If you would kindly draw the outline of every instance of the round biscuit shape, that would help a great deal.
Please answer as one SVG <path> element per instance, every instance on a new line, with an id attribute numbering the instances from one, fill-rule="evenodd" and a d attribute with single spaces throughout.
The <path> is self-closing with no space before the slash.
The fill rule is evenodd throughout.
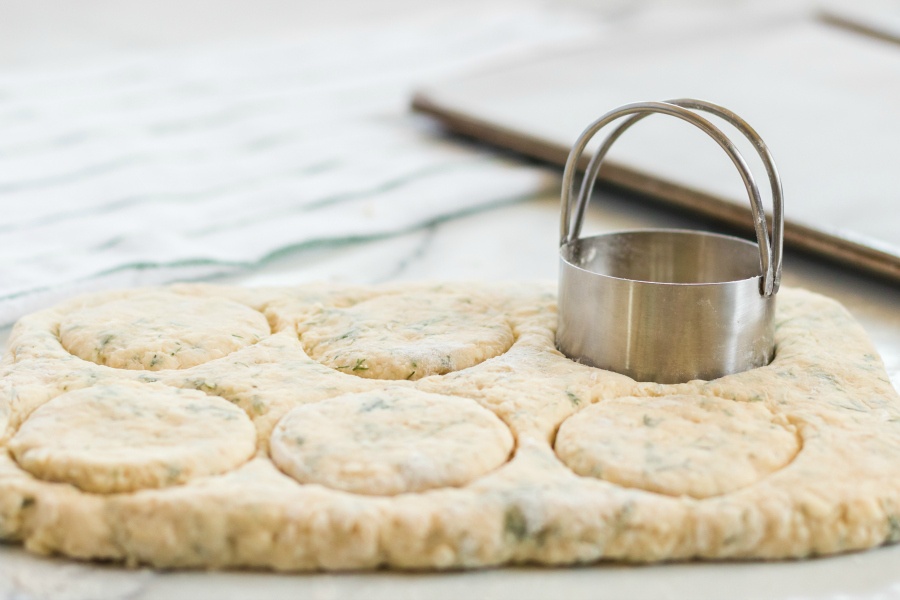
<path id="1" fill-rule="evenodd" d="M 316 483 L 332 488 L 365 495 L 394 495 L 437 488 L 461 486 L 499 467 L 507 461 L 513 448 L 513 438 L 507 426 L 495 415 L 472 400 L 423 392 L 412 389 L 398 388 L 345 395 L 296 408 L 284 417 L 273 434 L 270 446 L 273 461 L 283 471 L 301 483 Z"/>
<path id="2" fill-rule="evenodd" d="M 514 343 L 514 335 L 506 317 L 477 295 L 439 292 L 403 295 L 385 295 L 345 308 L 328 308 L 319 319 L 299 326 L 300 339 L 310 357 L 338 371 L 366 378 L 396 380 L 416 380 L 432 375 L 440 375 L 471 367 L 507 351 Z"/>
<path id="3" fill-rule="evenodd" d="M 662 397 L 625 397 L 606 400 L 586 408 L 564 422 L 558 432 L 555 444 L 556 455 L 575 473 L 604 480 L 621 485 L 673 496 L 704 498 L 720 495 L 748 486 L 789 463 L 798 452 L 799 445 L 793 426 L 771 412 L 760 402 L 743 402 L 711 396 L 673 395 Z"/>
<path id="4" fill-rule="evenodd" d="M 270 333 L 268 322 L 262 314 L 245 305 L 222 298 L 185 296 L 166 291 L 152 291 L 135 297 L 120 299 L 74 311 L 66 316 L 60 324 L 60 341 L 68 352 L 85 360 L 120 369 L 145 370 L 184 369 L 223 357 L 246 346 L 254 344 Z"/>
<path id="5" fill-rule="evenodd" d="M 197 477 L 220 474 L 235 469 L 251 458 L 256 448 L 256 433 L 252 423 L 245 413 L 227 401 L 201 392 L 133 382 L 119 382 L 93 386 L 66 393 L 46 403 L 31 414 L 7 445 L 20 466 L 39 479 L 71 484 L 89 493 L 118 493 L 183 484 Z"/>

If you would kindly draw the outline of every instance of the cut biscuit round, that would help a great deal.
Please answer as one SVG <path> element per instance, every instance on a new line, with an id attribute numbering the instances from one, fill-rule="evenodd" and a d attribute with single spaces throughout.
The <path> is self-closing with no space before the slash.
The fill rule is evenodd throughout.
<path id="1" fill-rule="evenodd" d="M 513 438 L 508 428 L 497 416 L 470 399 L 433 394 L 410 389 L 390 389 L 341 396 L 317 403 L 300 406 L 286 415 L 275 429 L 270 446 L 272 458 L 280 469 L 301 483 L 314 483 L 349 492 L 371 495 L 394 495 L 437 488 L 461 486 L 499 467 L 507 461 L 513 447 Z"/>
<path id="2" fill-rule="evenodd" d="M 154 291 L 130 298 L 120 299 L 74 311 L 66 316 L 60 324 L 60 341 L 67 351 L 80 358 L 99 364 L 121 369 L 144 370 L 184 369 L 222 357 L 258 341 L 270 333 L 268 322 L 262 314 L 245 305 L 221 298 L 206 298 L 187 296 L 164 291 Z"/>
<path id="3" fill-rule="evenodd" d="M 10 441 L 9 449 L 20 466 L 39 479 L 71 484 L 87 492 L 100 493 L 118 493 L 183 484 L 197 477 L 220 474 L 235 469 L 251 458 L 256 448 L 256 433 L 252 423 L 245 413 L 227 401 L 195 390 L 182 390 L 131 381 L 98 385 L 65 393 L 36 409 Z"/>
<path id="4" fill-rule="evenodd" d="M 556 455 L 573 471 L 579 475 L 598 478 L 621 485 L 673 496 L 710 497 L 723 494 L 748 486 L 789 463 L 798 452 L 799 446 L 793 426 L 758 402 L 742 402 L 715 397 L 677 395 L 662 397 L 628 397 L 606 400 L 586 408 L 564 422 L 558 432 L 555 444 Z"/>
<path id="5" fill-rule="evenodd" d="M 514 335 L 506 318 L 485 301 L 473 295 L 429 292 L 400 295 L 385 295 L 345 308 L 328 308 L 319 319 L 299 326 L 300 339 L 311 358 L 342 372 L 367 378 L 397 380 L 416 380 L 427 376 L 444 374 L 470 367 L 506 352 L 514 342 Z"/>

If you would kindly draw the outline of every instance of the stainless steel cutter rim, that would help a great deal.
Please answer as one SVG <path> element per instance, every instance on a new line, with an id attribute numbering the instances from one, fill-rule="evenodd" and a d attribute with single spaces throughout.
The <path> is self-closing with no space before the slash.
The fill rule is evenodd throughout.
<path id="1" fill-rule="evenodd" d="M 560 234 L 560 247 L 579 237 L 588 198 L 603 160 L 613 143 L 633 124 L 651 114 L 668 114 L 696 126 L 718 143 L 739 171 L 750 199 L 760 256 L 761 275 L 760 294 L 769 298 L 776 293 L 780 284 L 783 240 L 783 193 L 779 175 L 766 145 L 756 132 L 733 112 L 714 104 L 694 99 L 680 99 L 669 102 L 640 102 L 624 105 L 605 114 L 585 129 L 570 152 L 563 176 Z M 773 195 L 773 233 L 770 241 L 762 202 L 757 185 L 744 158 L 727 136 L 713 124 L 687 108 L 709 112 L 729 122 L 752 142 L 767 170 Z M 606 139 L 588 165 L 573 216 L 571 199 L 575 194 L 575 177 L 578 165 L 588 143 L 606 125 L 630 114 L 631 118 L 621 125 Z"/>
<path id="2" fill-rule="evenodd" d="M 606 237 L 639 233 L 653 234 L 658 233 L 674 233 L 705 237 L 713 237 L 727 240 L 731 242 L 736 242 L 754 249 L 758 247 L 755 243 L 745 239 L 725 234 L 687 229 L 665 229 L 643 228 L 641 229 L 619 230 L 577 239 L 562 245 L 561 247 L 569 247 L 575 243 L 584 242 Z M 713 287 L 727 285 L 757 279 L 761 279 L 761 275 L 757 274 L 750 277 L 729 279 L 711 282 L 665 282 L 619 277 L 586 269 L 573 262 L 561 252 L 560 257 L 566 264 L 579 271 L 600 277 L 621 281 L 652 285 L 671 286 Z"/>

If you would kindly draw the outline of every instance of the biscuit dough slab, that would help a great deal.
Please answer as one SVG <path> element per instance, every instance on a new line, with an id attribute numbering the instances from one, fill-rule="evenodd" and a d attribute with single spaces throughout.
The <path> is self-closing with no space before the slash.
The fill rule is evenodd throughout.
<path id="1" fill-rule="evenodd" d="M 279 289 L 232 288 L 203 285 L 95 294 L 22 318 L 11 334 L 0 382 L 0 539 L 22 542 L 32 552 L 176 568 L 254 567 L 288 571 L 362 569 L 385 567 L 425 569 L 470 568 L 527 562 L 562 565 L 608 560 L 632 562 L 695 559 L 785 559 L 859 550 L 900 541 L 900 401 L 865 333 L 837 302 L 801 290 L 781 289 L 776 310 L 776 355 L 769 366 L 713 380 L 670 385 L 641 382 L 572 362 L 554 349 L 556 310 L 552 284 L 445 283 L 377 287 L 318 285 Z M 232 404 L 238 420 L 255 427 L 255 457 L 170 486 L 115 493 L 89 493 L 72 484 L 44 481 L 21 467 L 11 455 L 11 441 L 68 394 L 114 385 L 189 391 Z M 495 413 L 516 441 L 512 457 L 489 471 L 474 469 L 463 451 L 457 469 L 480 474 L 456 483 L 388 496 L 344 491 L 315 482 L 303 483 L 281 472 L 269 456 L 275 425 L 347 394 L 427 393 Z M 115 301 L 169 295 L 205 302 L 224 299 L 266 319 L 271 326 L 259 341 L 236 348 L 227 340 L 205 343 L 207 362 L 175 369 L 117 368 L 70 354 L 59 340 L 61 325 L 75 313 Z M 337 314 L 344 326 L 350 309 L 353 323 L 367 323 L 370 348 L 379 350 L 379 331 L 418 331 L 415 345 L 447 347 L 446 332 L 472 345 L 486 343 L 489 350 L 407 381 L 407 365 L 389 351 L 365 355 L 374 379 L 323 364 L 307 336 Z M 647 441 L 677 457 L 685 430 L 701 442 L 691 448 L 691 468 L 673 469 L 669 479 L 645 474 Z M 569 441 L 590 449 L 587 463 L 616 454 L 617 477 L 581 475 L 556 454 Z M 456 325 L 435 329 L 411 306 L 440 305 L 443 294 Z M 487 325 L 468 329 L 461 298 L 475 298 L 489 307 Z M 615 433 L 590 424 L 597 415 L 610 417 Z M 318 339 L 327 346 L 340 336 L 336 326 Z M 338 430 L 323 424 L 312 432 L 324 439 Z M 215 331 L 234 331 L 234 322 L 217 321 Z M 464 435 L 449 446 L 464 447 L 470 440 Z M 470 332 L 489 331 L 487 343 Z M 335 445 L 351 448 L 359 439 Z"/>

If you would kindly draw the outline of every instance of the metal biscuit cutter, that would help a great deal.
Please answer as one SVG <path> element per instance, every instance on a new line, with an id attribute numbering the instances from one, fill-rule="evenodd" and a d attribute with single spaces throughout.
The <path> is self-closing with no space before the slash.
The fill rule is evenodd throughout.
<path id="1" fill-rule="evenodd" d="M 780 178 L 766 144 L 744 120 L 725 108 L 701 100 L 683 99 L 660 102 L 640 102 L 622 106 L 600 117 L 581 134 L 568 157 L 563 178 L 561 209 L 558 348 L 567 356 L 579 362 L 628 375 L 637 380 L 676 384 L 695 379 L 708 380 L 769 364 L 774 354 L 774 309 L 781 276 L 783 229 L 783 194 Z M 615 141 L 633 125 L 653 113 L 673 116 L 692 124 L 710 136 L 725 151 L 739 171 L 749 197 L 757 244 L 727 235 L 672 229 L 631 230 L 580 238 L 583 219 L 602 162 Z M 762 199 L 746 161 L 726 135 L 696 111 L 708 112 L 731 124 L 752 143 L 763 162 L 770 182 L 773 207 L 772 235 L 770 240 Z M 573 209 L 576 170 L 588 143 L 602 128 L 623 117 L 628 117 L 605 139 L 589 162 Z"/>

